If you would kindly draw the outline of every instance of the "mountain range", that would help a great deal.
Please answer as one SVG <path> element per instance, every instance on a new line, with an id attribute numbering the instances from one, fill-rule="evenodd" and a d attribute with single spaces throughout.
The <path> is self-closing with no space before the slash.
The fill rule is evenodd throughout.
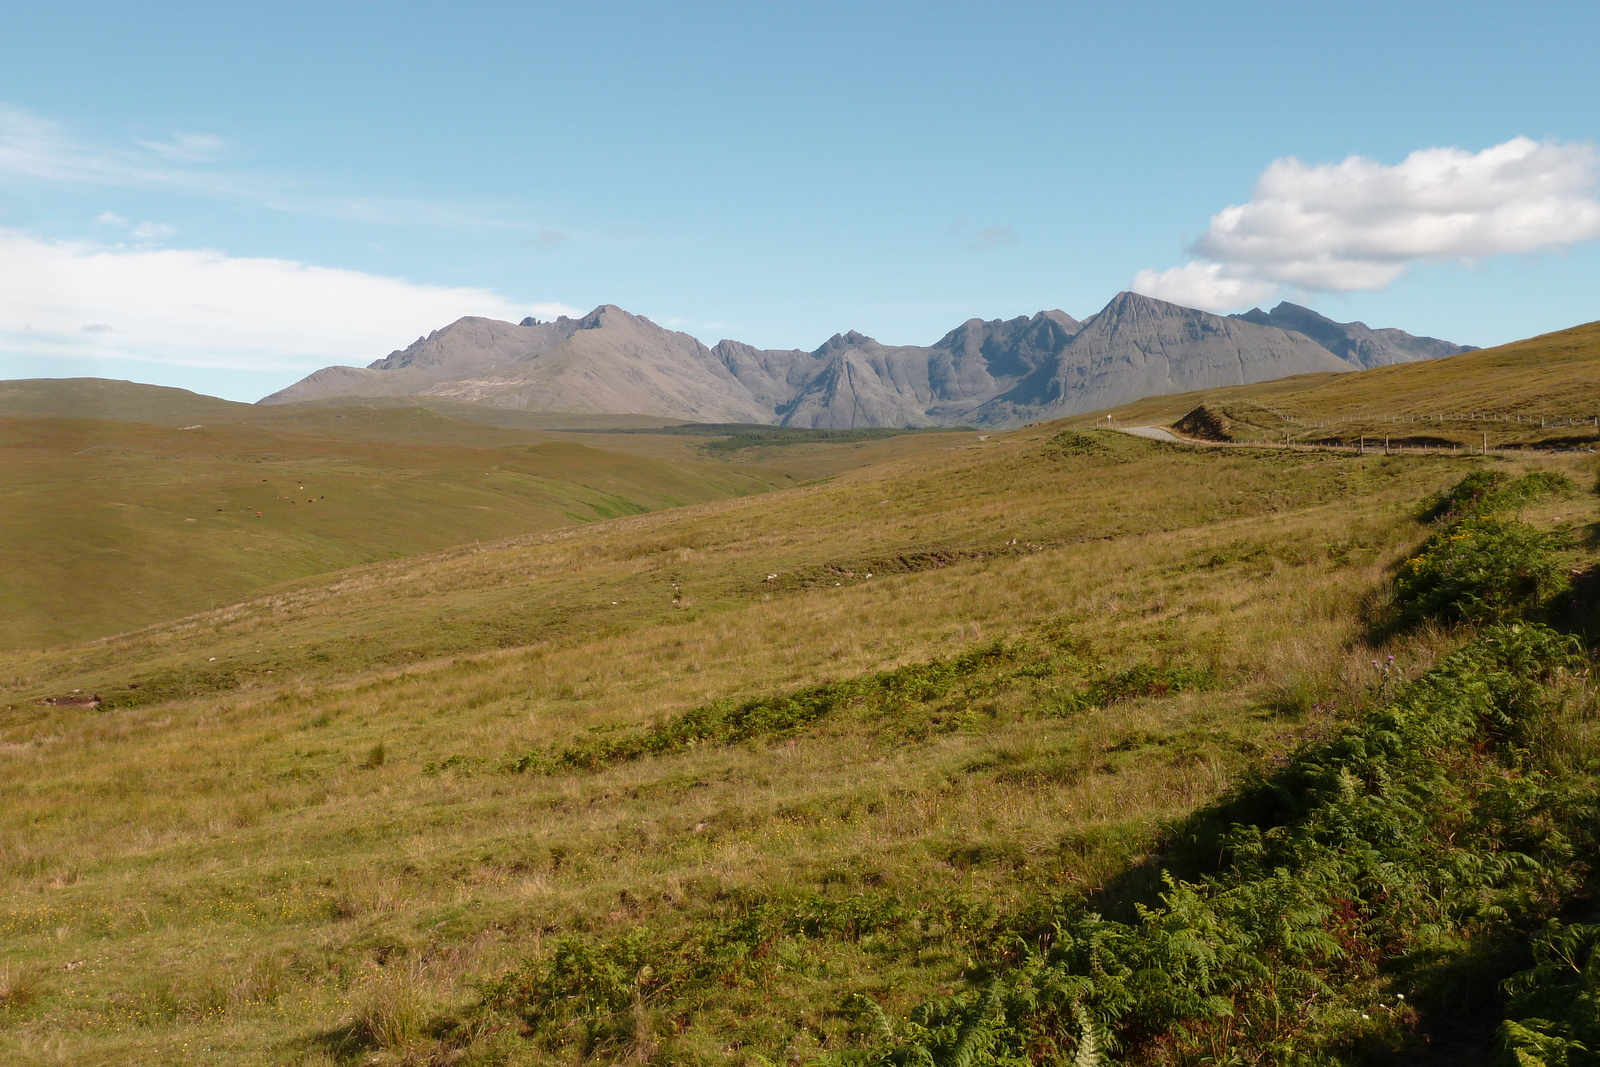
<path id="1" fill-rule="evenodd" d="M 762 350 L 730 339 L 711 346 L 608 304 L 581 317 L 514 323 L 465 317 L 364 368 L 330 366 L 260 401 L 266 404 L 363 397 L 431 396 L 524 410 L 652 415 L 701 422 L 747 422 L 818 428 L 963 425 L 1002 427 L 1101 409 L 1152 395 L 1254 383 L 1297 374 L 1347 371 L 1458 354 L 1472 348 L 1393 329 L 1373 329 L 1360 322 L 1339 323 L 1296 304 L 1224 317 L 1125 291 L 1082 323 L 1059 309 L 1007 320 L 970 319 L 930 346 L 890 346 L 853 331 L 835 335 L 816 350 Z"/>

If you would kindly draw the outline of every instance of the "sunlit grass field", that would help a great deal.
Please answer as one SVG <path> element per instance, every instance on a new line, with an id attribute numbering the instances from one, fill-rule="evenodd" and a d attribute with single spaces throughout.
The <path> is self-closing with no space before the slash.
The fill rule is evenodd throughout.
<path id="1" fill-rule="evenodd" d="M 730 983 L 683 991 L 666 1011 L 640 1001 L 627 1046 L 639 1061 L 794 1063 L 859 1040 L 858 993 L 900 1009 L 958 987 L 997 929 L 1055 894 L 1090 891 L 1141 860 L 1170 822 L 1365 704 L 1375 683 L 1362 619 L 1386 572 L 1420 537 L 1419 502 L 1479 462 L 1465 459 L 1200 450 L 1047 425 L 1005 434 L 877 442 L 901 450 L 817 484 L 498 539 L 299 580 L 188 618 L 86 645 L 0 656 L 0 871 L 3 875 L 0 1051 L 15 1063 L 537 1063 L 582 1058 L 582 1042 L 554 1049 L 480 1013 L 486 987 L 577 931 L 598 940 L 691 937 L 785 915 Z M 947 679 L 893 698 L 849 700 L 803 725 L 589 766 L 540 764 L 538 754 L 578 751 L 708 705 L 881 676 Z M 1426 667 L 1453 638 L 1426 630 L 1388 648 L 1408 674 Z M 1539 504 L 1529 519 L 1578 527 L 1596 518 L 1591 497 Z M 1135 668 L 1189 682 L 1088 700 Z M 1594 480 L 1580 456 L 1539 462 Z M 100 709 L 41 704 L 97 694 Z"/>
<path id="2" fill-rule="evenodd" d="M 1397 569 L 1428 535 L 1427 502 L 1475 469 L 1565 474 L 1575 488 L 1527 498 L 1517 512 L 1581 584 L 1600 528 L 1594 457 L 1570 443 L 1490 457 L 1167 445 L 1065 421 L 1000 433 L 949 433 L 713 450 L 698 436 L 592 432 L 638 428 L 595 415 L 578 426 L 409 406 L 260 409 L 142 387 L 32 384 L 0 394 L 0 919 L 0 1062 L 26 1064 L 803 1064 L 877 1041 L 865 1004 L 888 1020 L 979 988 L 1009 944 L 1073 900 L 1127 920 L 1155 895 L 1175 827 L 1234 787 L 1372 710 L 1467 639 L 1466 630 L 1381 627 Z M 1282 422 L 1392 420 L 1502 399 L 1498 413 L 1530 419 L 1582 408 L 1596 341 L 1587 327 L 1505 349 L 1333 379 L 1150 400 L 1115 413 L 1126 423 L 1171 421 L 1199 401 L 1238 414 L 1242 440 L 1272 441 Z M 1575 704 L 1560 744 L 1592 749 L 1592 696 Z"/>
<path id="3" fill-rule="evenodd" d="M 706 446 L 716 438 L 594 432 L 663 421 L 631 417 L 474 412 L 504 425 L 491 425 L 413 405 L 371 408 L 331 405 L 256 408 L 171 389 L 89 380 L 0 383 L 0 648 L 26 648 L 108 636 L 231 602 L 262 587 L 363 563 L 795 485 L 931 443 L 892 438 L 833 448 L 807 444 L 712 453 Z"/>
<path id="4" fill-rule="evenodd" d="M 1591 451 L 1600 445 L 1600 322 L 1588 324 L 1492 348 L 1435 360 L 1384 367 L 1358 373 L 1305 375 L 1239 387 L 1144 399 L 1106 412 L 1122 422 L 1170 424 L 1201 403 L 1231 420 L 1230 438 L 1281 444 L 1285 441 L 1356 444 L 1364 437 L 1372 448 L 1388 439 L 1395 446 L 1467 451 L 1529 448 Z"/>

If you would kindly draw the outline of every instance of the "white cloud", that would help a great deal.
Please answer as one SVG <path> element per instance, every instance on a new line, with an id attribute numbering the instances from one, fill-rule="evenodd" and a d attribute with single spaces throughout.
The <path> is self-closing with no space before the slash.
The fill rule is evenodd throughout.
<path id="1" fill-rule="evenodd" d="M 208 162 L 221 158 L 226 152 L 227 142 L 215 136 L 183 133 L 175 133 L 168 141 L 137 140 L 137 143 L 159 156 L 175 162 Z"/>
<path id="2" fill-rule="evenodd" d="M 548 229 L 539 229 L 533 238 L 529 239 L 528 243 L 536 247 L 545 247 L 564 243 L 570 240 L 571 236 L 566 232 Z"/>
<path id="3" fill-rule="evenodd" d="M 1021 239 L 1011 228 L 1002 226 L 995 226 L 979 229 L 967 247 L 977 250 L 988 250 L 999 246 L 1018 243 Z"/>
<path id="4" fill-rule="evenodd" d="M 144 222 L 139 224 L 132 229 L 132 236 L 142 240 L 161 240 L 175 235 L 177 231 L 174 227 L 163 223 Z"/>
<path id="5" fill-rule="evenodd" d="M 211 250 L 109 248 L 87 244 L 47 242 L 17 231 L 0 229 L 0 350 L 35 357 L 102 357 L 212 368 L 305 372 L 330 363 L 365 364 L 463 315 L 482 315 L 516 322 L 526 315 L 547 318 L 580 312 L 558 304 L 520 304 L 488 290 L 421 285 L 402 280 L 284 260 L 230 257 Z"/>
<path id="6" fill-rule="evenodd" d="M 956 221 L 947 231 L 949 235 L 959 241 L 968 251 L 988 251 L 1001 246 L 1019 243 L 1022 238 L 1010 227 L 997 225 L 980 228 L 975 232 L 969 232 L 968 224 L 969 220 L 963 216 Z"/>
<path id="7" fill-rule="evenodd" d="M 1276 161 L 1261 175 L 1251 201 L 1220 211 L 1190 250 L 1197 260 L 1165 271 L 1141 270 L 1132 284 L 1136 291 L 1177 302 L 1215 308 L 1230 308 L 1261 301 L 1283 287 L 1317 291 L 1375 290 L 1387 286 L 1415 262 L 1471 261 L 1499 255 L 1538 253 L 1600 238 L 1600 200 L 1595 196 L 1600 159 L 1593 144 L 1544 142 L 1519 137 L 1474 154 L 1457 148 L 1423 148 L 1393 167 L 1356 155 L 1336 164 L 1307 165 L 1292 157 Z"/>
<path id="8" fill-rule="evenodd" d="M 1131 284 L 1133 291 L 1186 306 L 1213 309 L 1229 309 L 1259 303 L 1269 299 L 1278 289 L 1277 283 L 1237 276 L 1218 263 L 1192 262 L 1159 272 L 1147 269 L 1139 272 Z"/>
<path id="9" fill-rule="evenodd" d="M 168 224 L 145 221 L 133 226 L 128 220 L 110 211 L 105 211 L 94 219 L 96 225 L 113 227 L 130 231 L 132 236 L 142 241 L 158 241 L 175 235 L 178 231 Z"/>
<path id="10" fill-rule="evenodd" d="M 0 171 L 48 180 L 76 180 L 103 172 L 105 164 L 70 141 L 59 126 L 23 109 L 12 106 L 0 105 Z"/>

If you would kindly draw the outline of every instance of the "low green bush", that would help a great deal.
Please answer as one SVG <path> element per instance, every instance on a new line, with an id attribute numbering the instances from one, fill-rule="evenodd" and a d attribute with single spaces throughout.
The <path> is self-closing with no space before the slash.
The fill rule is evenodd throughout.
<path id="1" fill-rule="evenodd" d="M 1506 514 L 1548 496 L 1576 491 L 1570 478 L 1554 472 L 1535 472 L 1513 479 L 1503 472 L 1478 469 L 1434 498 L 1424 515 L 1440 528 L 1401 566 L 1395 580 L 1394 628 L 1403 629 L 1427 621 L 1447 624 L 1500 622 L 1532 614 L 1541 603 L 1551 598 L 1565 586 L 1554 552 L 1560 540 Z"/>
<path id="2" fill-rule="evenodd" d="M 1159 666 L 1142 663 L 1122 671 L 1111 673 L 1090 682 L 1085 690 L 1069 694 L 1057 702 L 1056 709 L 1061 713 L 1071 713 L 1099 707 L 1106 707 L 1122 701 L 1144 697 L 1163 696 L 1186 690 L 1202 690 L 1214 687 L 1215 679 L 1209 671 L 1183 666 Z"/>
<path id="3" fill-rule="evenodd" d="M 524 753 L 504 763 L 506 771 L 552 774 L 595 771 L 621 763 L 678 753 L 700 745 L 731 745 L 760 738 L 781 738 L 843 712 L 883 723 L 897 739 L 914 740 L 971 724 L 971 697 L 1032 681 L 1054 681 L 1083 667 L 1084 645 L 1057 633 L 1035 641 L 991 643 L 955 657 L 935 659 L 778 694 L 737 701 L 721 699 L 641 727 L 595 733 L 572 742 Z M 1094 676 L 1082 689 L 1073 689 L 1039 706 L 1042 713 L 1067 715 L 1125 700 L 1214 686 L 1211 673 L 1190 667 L 1137 664 L 1129 669 Z M 456 755 L 424 765 L 426 774 L 453 768 L 464 772 L 485 762 L 484 758 Z"/>
<path id="4" fill-rule="evenodd" d="M 1569 477 L 1558 472 L 1537 471 L 1515 478 L 1505 472 L 1485 468 L 1471 472 L 1450 488 L 1434 496 L 1428 503 L 1422 515 L 1426 522 L 1446 524 L 1472 516 L 1498 514 L 1521 508 L 1550 495 L 1570 495 L 1576 492 L 1576 486 Z"/>
<path id="5" fill-rule="evenodd" d="M 501 976 L 484 987 L 481 1011 L 516 1016 L 527 1034 L 546 1047 L 578 1046 L 586 1056 L 601 1050 L 622 1051 L 635 1038 L 643 1016 L 653 1013 L 680 1014 L 722 990 L 744 984 L 775 967 L 804 967 L 802 944 L 817 941 L 857 942 L 865 938 L 917 932 L 927 919 L 889 892 L 868 892 L 852 896 L 829 896 L 817 893 L 781 897 L 761 895 L 737 896 L 723 903 L 721 913 L 669 933 L 643 923 L 603 937 L 579 932 L 561 935 L 546 954 Z"/>
<path id="6" fill-rule="evenodd" d="M 701 744 L 730 745 L 760 737 L 781 736 L 849 708 L 878 715 L 938 700 L 971 680 L 1001 672 L 1025 671 L 1038 650 L 996 642 L 955 657 L 936 659 L 785 693 L 740 701 L 718 700 L 642 728 L 595 735 L 575 742 L 523 754 L 510 764 L 513 770 L 555 773 L 596 770 L 619 763 L 680 752 Z"/>
<path id="7" fill-rule="evenodd" d="M 1450 623 L 1498 622 L 1527 613 L 1558 588 L 1560 572 L 1552 553 L 1549 536 L 1525 523 L 1494 517 L 1472 516 L 1430 537 L 1401 567 L 1395 581 L 1397 620 L 1402 627 L 1428 620 Z"/>

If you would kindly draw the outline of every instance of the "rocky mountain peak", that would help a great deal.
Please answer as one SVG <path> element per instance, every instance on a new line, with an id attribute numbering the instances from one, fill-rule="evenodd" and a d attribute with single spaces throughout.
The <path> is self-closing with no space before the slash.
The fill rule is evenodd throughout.
<path id="1" fill-rule="evenodd" d="M 1131 291 L 1125 291 L 1118 294 L 1098 313 L 1085 321 L 1085 326 L 1092 322 L 1110 320 L 1187 320 L 1209 319 L 1222 320 L 1222 316 Z"/>
<path id="2" fill-rule="evenodd" d="M 1283 329 L 1308 337 L 1355 366 L 1366 368 L 1440 357 L 1473 350 L 1473 346 L 1458 345 L 1431 337 L 1413 335 L 1395 329 L 1374 329 L 1359 321 L 1341 323 L 1308 308 L 1284 300 L 1267 313 L 1258 307 L 1229 318 L 1244 322 Z"/>
<path id="3" fill-rule="evenodd" d="M 850 330 L 842 334 L 835 334 L 812 354 L 818 357 L 828 356 L 844 350 L 876 344 L 875 340 L 854 330 Z"/>
<path id="4" fill-rule="evenodd" d="M 968 319 L 931 346 L 885 345 L 855 330 L 836 334 L 815 350 L 764 350 L 728 339 L 709 349 L 698 340 L 606 303 L 580 317 L 541 322 L 531 316 L 516 324 L 478 317 L 462 318 L 363 368 L 328 367 L 263 401 L 281 404 L 337 396 L 440 396 L 519 409 L 652 415 L 712 422 L 766 422 L 815 427 L 958 425 L 1004 426 L 1090 411 L 1147 396 L 1452 354 L 1465 347 L 1357 323 L 1340 324 L 1290 302 L 1229 318 L 1124 291 L 1083 323 L 1057 309 L 1006 319 Z"/>

